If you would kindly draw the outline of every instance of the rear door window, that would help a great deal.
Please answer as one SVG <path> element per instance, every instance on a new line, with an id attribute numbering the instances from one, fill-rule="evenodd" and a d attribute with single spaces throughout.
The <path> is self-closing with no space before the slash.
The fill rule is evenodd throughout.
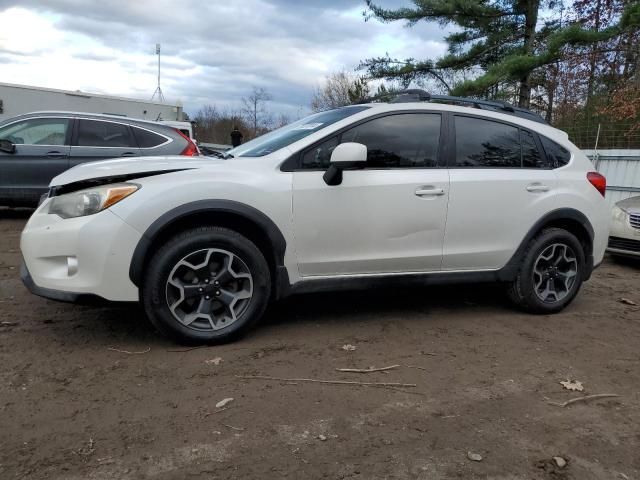
<path id="1" fill-rule="evenodd" d="M 455 165 L 459 167 L 511 168 L 521 168 L 521 148 L 518 128 L 505 124 L 483 119 L 461 116 L 455 116 L 456 147 L 455 152 Z"/>
<path id="2" fill-rule="evenodd" d="M 145 129 L 134 127 L 132 127 L 135 137 L 140 148 L 152 148 L 160 145 L 166 142 L 167 140 L 166 138 L 160 135 Z"/>
<path id="3" fill-rule="evenodd" d="M 113 122 L 80 119 L 78 127 L 77 140 L 76 144 L 79 146 L 96 147 L 113 147 L 136 148 L 137 145 L 128 126 L 124 124 Z"/>

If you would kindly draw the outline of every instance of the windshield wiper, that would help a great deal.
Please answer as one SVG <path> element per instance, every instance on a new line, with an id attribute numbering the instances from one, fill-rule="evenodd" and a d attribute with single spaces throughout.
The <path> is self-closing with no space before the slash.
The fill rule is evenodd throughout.
<path id="1" fill-rule="evenodd" d="M 233 154 L 228 153 L 224 153 L 223 159 L 235 158 Z"/>

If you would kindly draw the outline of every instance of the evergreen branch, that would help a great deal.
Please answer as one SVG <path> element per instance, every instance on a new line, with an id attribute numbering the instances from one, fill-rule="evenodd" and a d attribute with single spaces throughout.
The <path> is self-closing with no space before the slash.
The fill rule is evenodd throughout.
<path id="1" fill-rule="evenodd" d="M 406 20 L 410 26 L 421 20 L 435 19 L 443 23 L 449 23 L 465 19 L 493 19 L 521 15 L 522 12 L 501 9 L 480 1 L 456 0 L 412 0 L 416 7 L 412 8 L 385 9 L 376 4 L 373 0 L 365 0 L 370 13 L 364 12 L 367 19 L 373 17 L 385 23 L 401 20 Z"/>
<path id="2" fill-rule="evenodd" d="M 431 76 L 437 80 L 449 91 L 452 89 L 439 72 L 440 68 L 436 66 L 433 61 L 429 60 L 418 62 L 411 58 L 403 61 L 386 56 L 368 59 L 360 63 L 357 70 L 366 70 L 371 78 L 379 79 L 400 80 L 404 86 L 408 86 L 415 78 Z"/>
<path id="3" fill-rule="evenodd" d="M 622 33 L 627 29 L 640 27 L 640 3 L 630 7 L 620 24 L 599 31 L 582 28 L 579 24 L 572 24 L 549 35 L 546 50 L 538 55 L 510 55 L 500 62 L 490 67 L 485 74 L 473 80 L 464 81 L 453 89 L 452 94 L 459 95 L 480 94 L 501 81 L 516 80 L 528 75 L 536 69 L 561 59 L 563 48 L 569 46 L 589 45 L 598 42 L 608 40 Z"/>

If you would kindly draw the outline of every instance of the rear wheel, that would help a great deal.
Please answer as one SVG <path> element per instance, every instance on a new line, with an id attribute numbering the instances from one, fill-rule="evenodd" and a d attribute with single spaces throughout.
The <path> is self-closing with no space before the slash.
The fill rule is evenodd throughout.
<path id="1" fill-rule="evenodd" d="M 271 282 L 267 262 L 258 248 L 249 240 L 235 231 L 218 227 L 202 227 L 183 232 L 174 237 L 158 250 L 149 263 L 142 291 L 142 297 L 144 308 L 152 323 L 164 334 L 183 343 L 218 343 L 231 340 L 245 333 L 262 315 L 269 301 Z"/>
<path id="2" fill-rule="evenodd" d="M 509 286 L 508 291 L 509 296 L 514 303 L 525 310 L 535 313 L 555 313 L 567 306 L 576 296 L 581 286 L 585 269 L 585 257 L 583 247 L 576 237 L 568 231 L 557 228 L 551 228 L 544 231 L 532 240 L 525 254 L 523 261 L 516 278 Z"/>

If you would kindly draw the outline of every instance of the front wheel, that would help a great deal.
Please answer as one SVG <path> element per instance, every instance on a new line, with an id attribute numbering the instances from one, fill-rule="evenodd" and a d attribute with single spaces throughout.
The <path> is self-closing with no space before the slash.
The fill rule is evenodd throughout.
<path id="1" fill-rule="evenodd" d="M 511 300 L 518 306 L 530 312 L 545 314 L 558 312 L 568 305 L 576 296 L 581 286 L 585 269 L 585 258 L 583 246 L 573 234 L 565 230 L 557 228 L 546 229 L 531 241 L 515 280 L 509 285 L 508 294 Z"/>
<path id="2" fill-rule="evenodd" d="M 142 298 L 145 311 L 153 324 L 160 332 L 182 343 L 220 343 L 241 336 L 262 316 L 270 298 L 271 281 L 268 265 L 262 253 L 251 241 L 234 231 L 219 227 L 203 227 L 182 232 L 171 239 L 154 254 L 145 273 Z"/>

